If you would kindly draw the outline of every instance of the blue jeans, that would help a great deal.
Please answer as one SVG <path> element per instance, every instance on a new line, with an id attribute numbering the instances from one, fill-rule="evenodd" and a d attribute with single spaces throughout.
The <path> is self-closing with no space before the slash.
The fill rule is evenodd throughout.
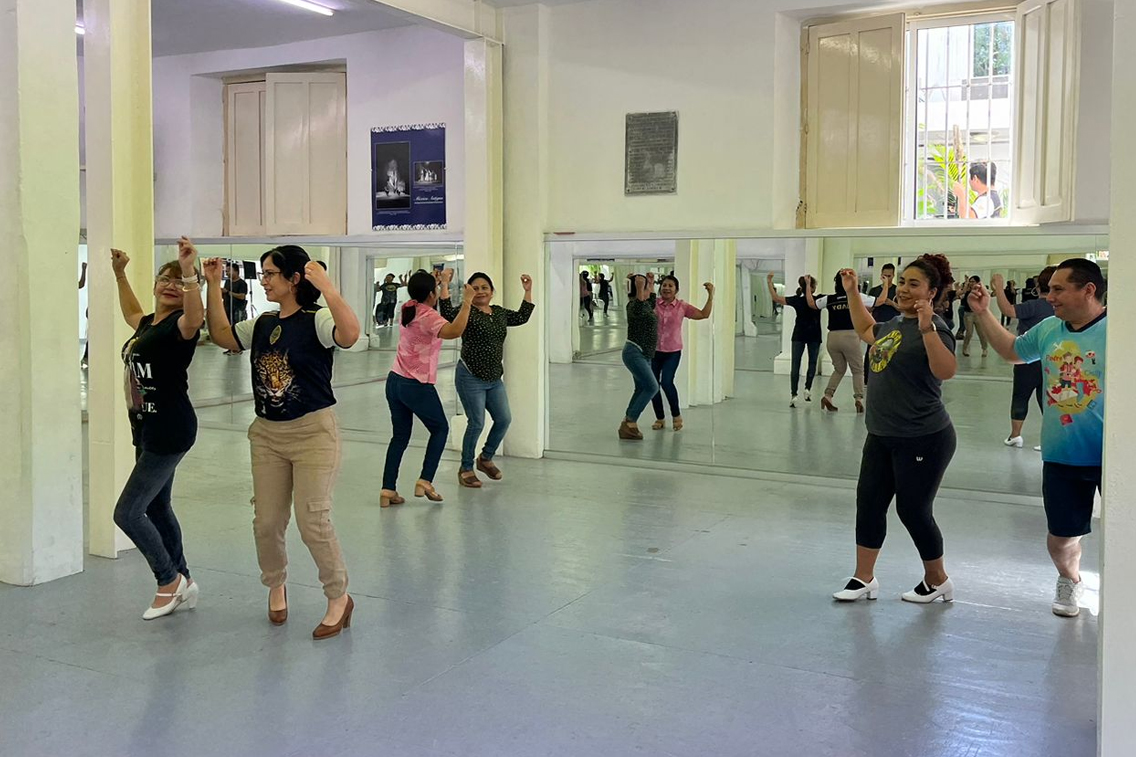
<path id="1" fill-rule="evenodd" d="M 411 437 L 414 416 L 418 417 L 426 427 L 430 435 L 427 445 L 420 479 L 432 483 L 437 470 L 449 431 L 448 421 L 435 386 L 404 377 L 391 371 L 387 378 L 385 392 L 391 414 L 393 433 L 387 452 L 383 476 L 383 489 L 396 491 L 398 474 L 402 459 Z"/>
<path id="2" fill-rule="evenodd" d="M 635 423 L 654 396 L 659 390 L 659 385 L 654 375 L 651 364 L 639 347 L 631 342 L 626 342 L 622 352 L 622 361 L 631 373 L 634 380 L 635 389 L 626 412 L 625 418 L 629 421 Z"/>
<path id="3" fill-rule="evenodd" d="M 172 583 L 179 573 L 189 579 L 189 573 L 184 555 L 180 525 L 172 509 L 171 494 L 175 469 L 185 453 L 169 454 L 158 454 L 136 448 L 136 463 L 118 499 L 113 516 L 115 524 L 131 539 L 148 563 L 159 586 Z"/>
<path id="4" fill-rule="evenodd" d="M 816 374 L 821 342 L 812 342 L 792 341 L 791 346 L 791 394 L 795 396 L 798 392 L 802 357 L 807 346 L 808 360 L 805 389 L 810 392 Z"/>
<path id="5" fill-rule="evenodd" d="M 456 389 L 467 419 L 467 425 L 463 441 L 461 459 L 461 471 L 470 471 L 474 470 L 474 458 L 476 446 L 484 427 L 486 409 L 493 420 L 493 424 L 480 457 L 490 461 L 502 442 L 511 423 L 511 414 L 505 385 L 501 379 L 489 382 L 480 379 L 472 374 L 463 362 L 458 362 L 455 379 Z"/>
<path id="6" fill-rule="evenodd" d="M 661 420 L 665 419 L 663 396 L 665 392 L 672 418 L 681 416 L 680 404 L 674 380 L 681 358 L 682 352 L 680 351 L 666 352 L 657 351 L 651 361 L 653 375 L 661 388 L 652 398 L 652 403 L 656 419 Z"/>

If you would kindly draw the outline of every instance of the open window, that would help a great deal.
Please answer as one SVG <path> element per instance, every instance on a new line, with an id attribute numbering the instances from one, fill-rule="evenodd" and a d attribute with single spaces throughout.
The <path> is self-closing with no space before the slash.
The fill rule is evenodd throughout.
<path id="1" fill-rule="evenodd" d="M 344 73 L 267 73 L 262 80 L 226 84 L 226 235 L 238 236 L 297 234 L 346 234 L 346 90 Z"/>
<path id="2" fill-rule="evenodd" d="M 902 13 L 809 25 L 805 50 L 803 149 L 805 162 L 803 204 L 805 227 L 892 226 L 901 223 L 1046 223 L 1072 220 L 1080 30 L 1078 0 L 1025 0 L 1015 12 L 927 15 L 909 21 Z"/>

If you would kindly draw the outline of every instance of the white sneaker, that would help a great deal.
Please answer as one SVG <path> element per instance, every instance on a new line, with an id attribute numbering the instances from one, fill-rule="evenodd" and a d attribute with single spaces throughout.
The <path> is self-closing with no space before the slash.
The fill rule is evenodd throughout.
<path id="1" fill-rule="evenodd" d="M 1084 585 L 1083 581 L 1075 583 L 1070 579 L 1062 576 L 1057 579 L 1055 596 L 1051 606 L 1053 614 L 1064 617 L 1076 617 L 1080 611 L 1080 604 L 1084 591 Z"/>
<path id="2" fill-rule="evenodd" d="M 866 584 L 858 578 L 850 577 L 844 589 L 833 594 L 833 598 L 839 601 L 855 601 L 865 596 L 870 600 L 877 600 L 879 592 L 879 584 L 878 579 L 874 577 L 870 583 Z"/>
<path id="3" fill-rule="evenodd" d="M 912 590 L 903 594 L 901 598 L 905 601 L 926 604 L 931 603 L 940 598 L 947 602 L 953 601 L 953 582 L 948 578 L 944 583 L 938 586 L 929 586 L 923 581 Z"/>
<path id="4" fill-rule="evenodd" d="M 1004 445 L 1011 447 L 1022 448 L 1024 444 L 1024 439 L 1020 436 L 1016 436 L 1014 437 L 1010 437 L 1004 440 Z"/>
<path id="5" fill-rule="evenodd" d="M 1042 449 L 1041 445 L 1034 446 L 1034 451 L 1040 452 L 1043 450 Z"/>
<path id="6" fill-rule="evenodd" d="M 798 395 L 795 394 L 791 396 L 790 405 L 788 405 L 792 408 L 795 408 L 798 400 Z"/>
<path id="7" fill-rule="evenodd" d="M 179 576 L 180 581 L 176 590 L 171 593 L 158 593 L 157 596 L 172 597 L 172 601 L 161 607 L 148 607 L 142 616 L 144 620 L 152 620 L 172 614 L 178 607 L 184 604 L 191 609 L 196 607 L 200 589 L 195 581 L 192 585 L 183 576 Z"/>
<path id="8" fill-rule="evenodd" d="M 807 402 L 811 402 L 811 393 L 809 389 L 805 389 L 804 392 L 804 400 Z"/>

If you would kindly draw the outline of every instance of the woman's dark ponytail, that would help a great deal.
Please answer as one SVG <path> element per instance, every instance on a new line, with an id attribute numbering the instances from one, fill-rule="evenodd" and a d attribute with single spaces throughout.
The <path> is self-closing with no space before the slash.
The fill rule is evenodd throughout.
<path id="1" fill-rule="evenodd" d="M 407 285 L 408 293 L 411 299 L 403 306 L 401 317 L 402 326 L 409 326 L 413 321 L 416 315 L 416 305 L 427 301 L 432 293 L 436 290 L 437 282 L 433 275 L 424 271 L 419 271 L 411 276 Z"/>
<path id="2" fill-rule="evenodd" d="M 262 266 L 267 259 L 271 258 L 272 262 L 279 268 L 283 277 L 290 281 L 294 275 L 300 275 L 300 280 L 296 287 L 295 297 L 298 305 L 303 309 L 316 303 L 321 295 L 318 289 L 306 278 L 305 267 L 307 263 L 312 261 L 309 255 L 302 247 L 295 245 L 283 245 L 272 249 L 263 254 L 260 259 Z M 321 261 L 316 261 L 326 270 L 327 266 Z"/>

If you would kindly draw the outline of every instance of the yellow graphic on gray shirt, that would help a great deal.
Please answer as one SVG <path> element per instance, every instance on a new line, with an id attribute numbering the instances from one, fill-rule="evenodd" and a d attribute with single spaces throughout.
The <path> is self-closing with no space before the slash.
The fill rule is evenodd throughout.
<path id="1" fill-rule="evenodd" d="M 872 372 L 878 373 L 884 370 L 898 350 L 902 342 L 902 333 L 897 329 L 877 339 L 869 351 L 869 367 Z"/>

